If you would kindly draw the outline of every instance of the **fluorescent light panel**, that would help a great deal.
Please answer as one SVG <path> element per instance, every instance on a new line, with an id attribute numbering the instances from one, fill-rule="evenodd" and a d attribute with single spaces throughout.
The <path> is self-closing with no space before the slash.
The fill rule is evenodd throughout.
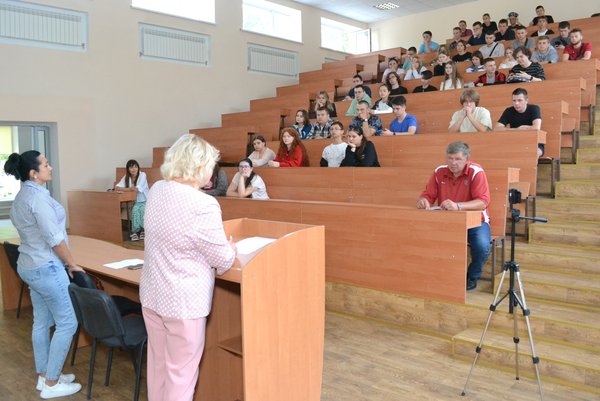
<path id="1" fill-rule="evenodd" d="M 378 5 L 372 6 L 380 10 L 389 10 L 397 8 L 399 8 L 399 5 L 391 2 L 387 2 Z"/>

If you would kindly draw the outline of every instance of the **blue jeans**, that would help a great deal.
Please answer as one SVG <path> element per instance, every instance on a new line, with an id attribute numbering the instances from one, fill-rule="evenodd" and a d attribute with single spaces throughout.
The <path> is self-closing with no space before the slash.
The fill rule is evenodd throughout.
<path id="1" fill-rule="evenodd" d="M 473 280 L 478 280 L 480 277 L 485 263 L 489 255 L 491 243 L 491 231 L 488 223 L 482 222 L 481 226 L 469 229 L 468 232 L 468 242 L 471 248 L 471 262 L 468 267 L 467 278 Z"/>
<path id="2" fill-rule="evenodd" d="M 77 322 L 70 297 L 68 293 L 69 280 L 64 267 L 56 261 L 52 261 L 34 270 L 18 269 L 19 274 L 23 281 L 29 285 L 33 311 L 33 318 L 32 341 L 36 370 L 38 374 L 45 373 L 48 380 L 58 380 L 71 344 L 72 337 L 77 329 Z M 56 326 L 51 341 L 50 338 L 50 328 Z"/>

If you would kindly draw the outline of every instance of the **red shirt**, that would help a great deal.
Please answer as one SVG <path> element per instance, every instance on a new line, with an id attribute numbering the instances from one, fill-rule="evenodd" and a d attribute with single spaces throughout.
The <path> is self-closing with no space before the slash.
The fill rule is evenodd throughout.
<path id="1" fill-rule="evenodd" d="M 287 149 L 286 149 L 284 157 L 280 158 L 278 154 L 274 160 L 274 161 L 279 162 L 281 167 L 300 167 L 304 166 L 302 162 L 303 158 L 303 152 L 301 146 L 296 146 L 296 147 L 291 155 Z"/>
<path id="2" fill-rule="evenodd" d="M 502 84 L 506 83 L 506 77 L 502 72 L 496 71 L 495 70 L 494 77 L 495 75 L 495 80 L 493 84 Z M 481 83 L 485 85 L 488 85 L 488 79 L 486 74 L 482 74 L 484 75 L 479 76 L 475 82 L 475 86 L 479 83 Z"/>
<path id="3" fill-rule="evenodd" d="M 421 196 L 427 199 L 432 206 L 438 200 L 438 204 L 448 199 L 454 202 L 466 202 L 477 199 L 485 202 L 486 208 L 482 213 L 482 222 L 489 222 L 489 216 L 487 208 L 490 201 L 490 193 L 487 178 L 482 167 L 474 163 L 468 162 L 461 174 L 457 177 L 444 165 L 437 167 L 428 182 Z"/>
<path id="4" fill-rule="evenodd" d="M 584 55 L 586 51 L 592 51 L 592 47 L 591 43 L 582 43 L 578 50 L 571 44 L 565 47 L 563 54 L 567 54 L 569 55 L 569 59 L 567 60 L 580 60 Z"/>

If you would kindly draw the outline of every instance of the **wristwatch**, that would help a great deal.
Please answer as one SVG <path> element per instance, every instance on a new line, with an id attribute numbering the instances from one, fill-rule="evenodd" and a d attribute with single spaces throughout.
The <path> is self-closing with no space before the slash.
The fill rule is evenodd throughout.
<path id="1" fill-rule="evenodd" d="M 456 205 L 457 205 L 458 210 L 462 210 L 462 206 L 461 203 L 457 203 Z"/>
<path id="2" fill-rule="evenodd" d="M 362 120 L 364 121 L 362 122 L 364 122 L 368 123 L 368 119 L 366 118 Z"/>

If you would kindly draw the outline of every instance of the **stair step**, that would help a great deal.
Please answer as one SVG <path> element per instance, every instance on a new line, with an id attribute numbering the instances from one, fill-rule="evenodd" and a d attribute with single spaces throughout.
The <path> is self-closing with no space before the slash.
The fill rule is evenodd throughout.
<path id="1" fill-rule="evenodd" d="M 575 387 L 581 387 L 600 394 L 600 352 L 596 351 L 579 349 L 539 339 L 534 336 L 534 344 L 537 356 L 540 358 L 539 369 L 543 380 L 552 380 Z M 515 346 L 512 332 L 500 332 L 488 328 L 478 360 L 484 363 L 507 368 L 515 368 Z M 479 343 L 483 330 L 479 328 L 470 328 L 453 337 L 453 354 L 461 359 L 472 360 L 475 355 L 475 348 Z M 519 349 L 519 366 L 522 372 L 531 378 L 534 374 L 530 343 L 525 328 L 521 327 L 523 334 L 519 333 L 520 338 Z"/>
<path id="2" fill-rule="evenodd" d="M 521 267 L 522 272 L 521 277 L 526 297 L 532 297 L 546 300 L 562 302 L 566 304 L 582 305 L 586 306 L 597 307 L 600 303 L 600 280 L 596 275 L 582 274 L 575 275 L 571 273 L 563 274 L 554 272 L 538 271 Z M 508 274 L 501 290 L 506 291 L 509 285 Z M 499 277 L 495 283 L 496 288 L 500 283 Z"/>
<path id="3" fill-rule="evenodd" d="M 600 149 L 596 148 L 585 148 L 581 149 L 581 147 L 578 151 L 577 158 L 578 162 L 587 163 L 599 163 L 600 161 Z"/>
<path id="4" fill-rule="evenodd" d="M 589 247 L 600 247 L 600 223 L 590 222 L 586 224 L 578 224 L 575 226 L 571 223 L 534 224 L 529 226 L 530 241 L 536 243 L 551 243 L 574 246 Z"/>
<path id="5" fill-rule="evenodd" d="M 600 308 L 575 306 L 557 302 L 544 301 L 529 297 L 526 289 L 527 306 L 531 313 L 530 320 L 534 337 L 570 345 L 575 347 L 600 351 Z M 479 327 L 483 324 L 489 313 L 489 306 L 494 300 L 493 294 L 481 292 L 470 292 L 467 297 L 467 304 L 476 307 L 486 306 L 486 316 L 477 322 L 470 321 L 469 327 Z M 508 299 L 500 304 L 494 313 L 493 328 L 498 330 L 507 331 L 513 331 L 513 320 L 514 316 L 508 313 Z M 526 324 L 520 311 L 517 315 L 519 326 Z"/>
<path id="6" fill-rule="evenodd" d="M 569 180 L 595 180 L 600 179 L 600 163 L 582 163 L 578 162 L 577 164 L 561 164 L 561 182 Z"/>
<path id="7" fill-rule="evenodd" d="M 550 224 L 563 221 L 574 222 L 600 222 L 600 200 L 592 199 L 580 199 L 576 198 L 564 199 L 555 199 L 541 198 L 536 201 L 536 215 L 539 217 L 545 217 L 549 219 Z M 597 172 L 600 180 L 600 164 Z"/>
<path id="8" fill-rule="evenodd" d="M 556 183 L 556 198 L 575 198 L 598 199 L 600 198 L 600 182 L 597 180 L 570 180 L 562 181 Z"/>
<path id="9" fill-rule="evenodd" d="M 582 136 L 580 137 L 579 148 L 581 149 L 596 148 L 600 148 L 600 136 L 596 136 L 590 135 L 588 136 Z"/>

